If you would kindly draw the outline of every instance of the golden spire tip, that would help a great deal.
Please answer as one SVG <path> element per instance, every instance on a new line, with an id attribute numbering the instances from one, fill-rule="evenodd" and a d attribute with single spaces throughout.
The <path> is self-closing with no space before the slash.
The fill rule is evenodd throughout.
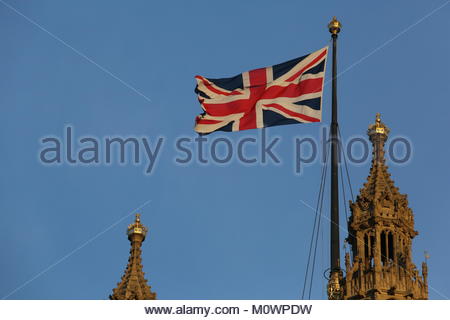
<path id="1" fill-rule="evenodd" d="M 131 236 L 135 234 L 142 234 L 144 238 L 148 230 L 145 226 L 141 223 L 140 218 L 141 215 L 138 213 L 136 213 L 134 223 L 130 224 L 127 229 L 127 234 L 129 238 L 129 240 Z"/>

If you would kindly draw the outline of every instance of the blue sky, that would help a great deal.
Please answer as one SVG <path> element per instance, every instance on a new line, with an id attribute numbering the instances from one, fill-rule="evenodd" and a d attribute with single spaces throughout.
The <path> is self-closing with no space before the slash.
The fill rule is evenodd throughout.
<path id="1" fill-rule="evenodd" d="M 183 136 L 195 137 L 192 121 L 200 109 L 193 92 L 196 74 L 212 77 L 232 76 L 246 70 L 282 62 L 316 50 L 328 44 L 330 38 L 326 26 L 334 14 L 344 23 L 339 42 L 339 71 L 346 71 L 339 78 L 340 125 L 344 138 L 364 133 L 378 111 L 393 134 L 407 136 L 413 144 L 413 158 L 407 165 L 392 164 L 389 169 L 401 192 L 408 194 L 419 235 L 414 241 L 415 262 L 419 267 L 426 249 L 430 253 L 429 270 L 430 299 L 443 299 L 450 296 L 448 233 L 450 226 L 448 147 L 450 44 L 448 38 L 450 6 L 444 0 L 380 2 L 344 1 L 137 1 L 130 2 L 108 1 L 1 1 L 0 5 L 0 109 L 0 212 L 0 296 L 10 299 L 105 299 L 119 280 L 126 265 L 129 247 L 124 231 L 136 208 L 148 203 L 139 211 L 150 232 L 144 244 L 144 268 L 150 283 L 160 299 L 298 299 L 301 291 L 314 213 L 300 201 L 314 204 L 319 187 L 320 163 L 311 164 L 300 176 L 294 173 L 292 140 L 296 136 L 318 136 L 322 124 L 297 125 L 269 128 L 266 134 L 282 138 L 277 150 L 283 162 L 244 166 L 236 161 L 226 165 L 192 163 L 182 166 L 176 164 L 175 138 Z M 39 162 L 40 138 L 47 136 L 63 137 L 66 125 L 73 125 L 76 136 L 125 136 L 147 137 L 152 142 L 164 136 L 165 142 L 152 175 L 145 175 L 145 164 L 73 165 L 44 166 Z M 324 225 L 320 239 L 312 299 L 326 298 L 322 274 L 328 263 L 328 225 Z M 368 174 L 369 164 L 349 167 L 353 189 L 358 191 Z M 330 86 L 326 86 L 323 108 L 325 125 L 330 121 Z M 236 141 L 243 137 L 259 137 L 260 131 L 221 134 Z M 329 210 L 327 198 L 324 213 Z"/>

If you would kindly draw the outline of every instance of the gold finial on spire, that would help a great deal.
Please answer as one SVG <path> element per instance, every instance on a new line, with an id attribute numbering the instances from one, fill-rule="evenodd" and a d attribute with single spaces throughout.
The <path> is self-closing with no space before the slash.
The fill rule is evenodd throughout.
<path id="1" fill-rule="evenodd" d="M 331 22 L 328 24 L 329 32 L 333 34 L 333 35 L 337 35 L 339 33 L 342 26 L 341 23 L 337 20 L 335 16 L 334 16 Z"/>
<path id="2" fill-rule="evenodd" d="M 146 234 L 148 230 L 140 221 L 140 214 L 136 214 L 134 222 L 128 226 L 127 231 L 128 238 L 131 244 L 130 254 L 125 272 L 117 286 L 113 291 L 113 293 L 108 297 L 113 300 L 152 300 L 156 299 L 156 293 L 152 292 L 151 288 L 146 279 L 143 270 L 141 253 L 142 255 L 142 243 L 145 239 Z"/>
<path id="3" fill-rule="evenodd" d="M 369 125 L 367 133 L 369 138 L 373 145 L 373 161 L 376 163 L 384 162 L 384 146 L 385 142 L 388 138 L 390 130 L 381 120 L 380 113 L 377 112 L 375 122 Z"/>
<path id="4" fill-rule="evenodd" d="M 380 134 L 386 136 L 386 139 L 390 131 L 390 129 L 382 122 L 381 121 L 381 115 L 380 113 L 376 113 L 376 116 L 375 123 L 370 125 L 368 129 L 368 133 L 369 137 L 372 137 L 376 135 L 376 134 Z"/>
<path id="5" fill-rule="evenodd" d="M 129 239 L 132 240 L 134 234 L 135 235 L 137 234 L 140 235 L 142 236 L 138 238 L 142 241 L 145 239 L 146 234 L 148 230 L 145 226 L 141 224 L 140 219 L 140 215 L 138 212 L 135 216 L 135 221 L 134 223 L 129 225 L 127 229 L 127 234 Z"/>

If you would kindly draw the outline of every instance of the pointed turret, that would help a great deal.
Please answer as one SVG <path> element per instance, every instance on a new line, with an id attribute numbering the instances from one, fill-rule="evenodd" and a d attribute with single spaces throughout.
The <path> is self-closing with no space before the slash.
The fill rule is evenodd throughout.
<path id="1" fill-rule="evenodd" d="M 394 197 L 398 198 L 400 195 L 397 188 L 395 186 L 390 174 L 388 172 L 388 168 L 385 163 L 385 155 L 384 146 L 389 134 L 390 130 L 385 124 L 381 122 L 380 115 L 381 114 L 377 113 L 375 123 L 370 125 L 367 133 L 373 146 L 372 161 L 370 173 L 364 186 L 360 191 L 360 198 L 364 198 L 368 200 L 380 199 L 383 197 Z"/>
<path id="2" fill-rule="evenodd" d="M 400 193 L 398 188 L 394 184 L 385 161 L 384 145 L 389 135 L 389 128 L 381 121 L 380 114 L 377 114 L 375 123 L 369 126 L 368 135 L 373 146 L 372 161 L 369 175 L 355 202 L 350 201 L 351 215 L 348 222 L 349 235 L 347 240 L 351 247 L 351 257 L 349 252 L 345 256 L 346 265 L 345 290 L 344 299 L 428 299 L 427 272 L 426 262 L 423 265 L 424 274 L 420 276 L 412 260 L 412 240 L 418 233 L 414 228 L 414 215 L 408 204 L 407 195 Z"/>
<path id="3" fill-rule="evenodd" d="M 156 293 L 153 293 L 145 278 L 141 261 L 141 247 L 142 243 L 145 239 L 148 230 L 140 221 L 140 215 L 136 213 L 136 217 L 134 223 L 128 226 L 127 231 L 128 238 L 131 244 L 130 255 L 127 266 L 123 275 L 121 281 L 113 291 L 113 294 L 108 297 L 112 300 L 152 300 L 156 299 Z"/>

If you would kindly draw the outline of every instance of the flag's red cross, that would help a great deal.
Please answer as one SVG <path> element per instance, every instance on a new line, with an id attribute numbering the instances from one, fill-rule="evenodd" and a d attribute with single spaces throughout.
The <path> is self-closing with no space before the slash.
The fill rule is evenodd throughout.
<path id="1" fill-rule="evenodd" d="M 208 89 L 217 94 L 229 97 L 242 95 L 243 97 L 239 97 L 223 103 L 209 103 L 199 96 L 199 100 L 205 109 L 206 113 L 214 117 L 224 117 L 233 114 L 241 113 L 245 114 L 239 120 L 239 130 L 252 129 L 257 128 L 257 112 L 262 112 L 261 108 L 257 108 L 257 102 L 261 103 L 261 107 L 276 109 L 291 116 L 297 117 L 309 122 L 317 122 L 321 120 L 285 108 L 279 104 L 270 102 L 271 99 L 281 98 L 295 98 L 305 94 L 318 92 L 322 91 L 323 78 L 315 78 L 296 81 L 303 73 L 323 58 L 326 54 L 328 50 L 324 50 L 323 52 L 297 72 L 285 80 L 282 86 L 276 83 L 268 82 L 267 73 L 272 71 L 271 67 L 257 69 L 246 72 L 248 75 L 248 83 L 244 82 L 244 90 L 240 89 L 236 89 L 230 92 L 220 90 L 216 85 L 211 84 L 209 80 L 200 76 L 195 77 L 204 83 Z M 220 120 L 204 119 L 200 115 L 197 119 L 197 124 L 213 124 L 220 123 Z M 261 100 L 268 100 L 266 104 Z M 243 76 L 246 76 L 244 72 Z"/>

